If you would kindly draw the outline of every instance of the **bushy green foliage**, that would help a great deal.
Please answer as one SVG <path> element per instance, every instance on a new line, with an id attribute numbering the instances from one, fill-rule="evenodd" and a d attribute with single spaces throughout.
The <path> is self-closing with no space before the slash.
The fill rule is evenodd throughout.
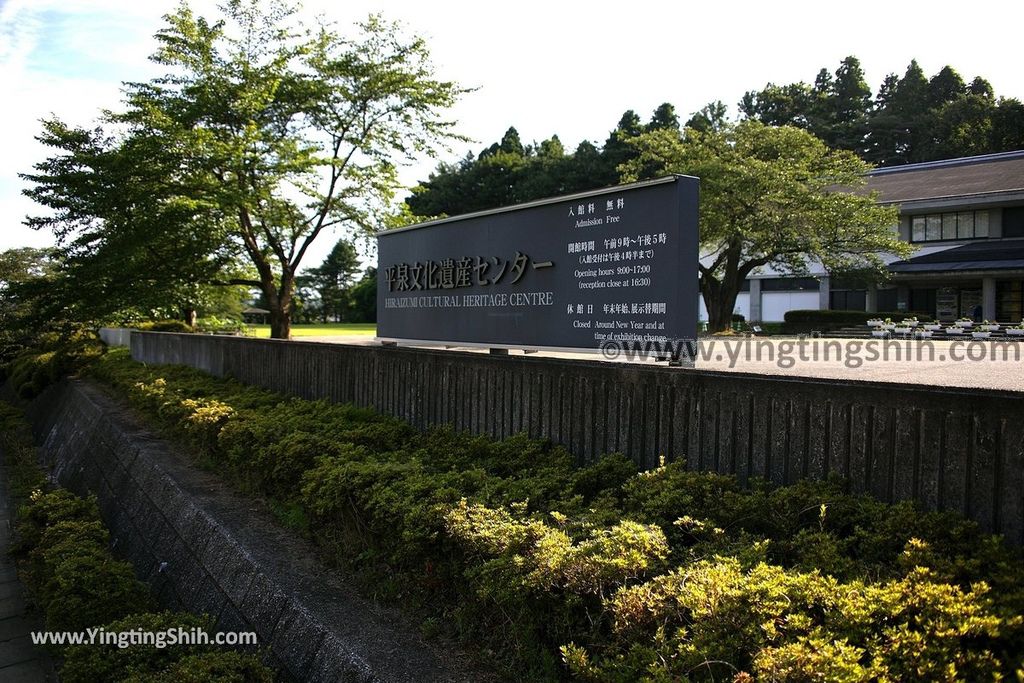
<path id="1" fill-rule="evenodd" d="M 243 335 L 247 333 L 248 327 L 240 317 L 226 316 L 217 317 L 212 315 L 198 318 L 196 322 L 196 330 L 203 333 L 222 334 Z"/>
<path id="2" fill-rule="evenodd" d="M 103 352 L 103 345 L 94 331 L 85 329 L 76 329 L 65 333 L 50 333 L 42 335 L 33 346 L 22 351 L 10 362 L 7 373 L 12 388 L 21 398 L 33 398 L 62 376 L 75 373 L 100 356 Z"/>
<path id="3" fill-rule="evenodd" d="M 43 535 L 48 528 L 67 522 L 96 522 L 99 518 L 95 498 L 81 498 L 64 489 L 57 489 L 46 494 L 40 489 L 33 492 L 27 504 L 19 510 L 17 528 L 20 546 L 27 550 L 40 546 Z"/>
<path id="4" fill-rule="evenodd" d="M 275 680 L 272 672 L 252 656 L 233 651 L 210 651 L 183 657 L 164 670 L 153 675 L 134 676 L 125 680 L 131 683 L 206 683 L 213 681 L 220 683 L 270 683 Z"/>
<path id="5" fill-rule="evenodd" d="M 65 650 L 61 678 L 67 683 L 91 683 L 95 681 L 163 681 L 178 683 L 203 683 L 216 680 L 221 683 L 268 683 L 273 680 L 271 672 L 252 655 L 223 649 L 210 645 L 175 644 L 166 647 L 142 646 L 119 647 L 115 644 L 71 646 Z M 180 630 L 186 632 L 199 628 L 211 634 L 214 630 L 212 619 L 186 613 L 165 611 L 137 613 L 106 625 L 105 630 L 110 633 L 124 633 L 132 631 L 163 633 Z"/>
<path id="6" fill-rule="evenodd" d="M 150 597 L 146 588 L 135 577 L 131 564 L 114 558 L 109 551 L 109 534 L 100 521 L 95 499 L 79 499 L 63 489 L 46 493 L 35 491 L 21 512 L 18 529 L 22 544 L 27 551 L 27 570 L 24 575 L 44 615 L 48 629 L 59 631 L 80 631 L 104 624 L 150 607 Z"/>
<path id="7" fill-rule="evenodd" d="M 611 643 L 593 660 L 586 651 L 571 646 L 566 651 L 571 670 L 586 678 L 601 680 L 628 680 L 641 666 L 655 680 L 677 680 L 700 671 L 698 678 L 726 677 L 745 670 L 764 680 L 943 680 L 954 670 L 956 680 L 979 680 L 999 670 L 1011 674 L 1020 656 L 1005 637 L 1008 633 L 1020 634 L 1021 616 L 1001 615 L 995 610 L 985 583 L 966 589 L 935 581 L 927 568 L 917 568 L 898 580 L 874 583 L 840 581 L 818 572 L 798 572 L 762 563 L 745 570 L 735 557 L 693 562 L 647 582 L 621 589 L 608 603 L 614 625 Z"/>
<path id="8" fill-rule="evenodd" d="M 877 318 L 884 319 L 888 318 L 898 321 L 912 316 L 923 322 L 930 322 L 933 318 L 930 314 L 903 311 L 899 312 L 879 312 L 873 313 L 856 310 L 830 310 L 808 309 L 794 309 L 786 312 L 784 318 L 786 323 L 830 323 L 848 325 L 855 325 L 866 324 L 867 320 Z"/>
<path id="9" fill-rule="evenodd" d="M 1024 664 L 1022 565 L 1019 554 L 958 515 L 922 511 L 912 503 L 887 504 L 845 492 L 841 481 L 805 482 L 781 488 L 756 480 L 744 487 L 730 476 L 689 472 L 674 462 L 641 474 L 620 454 L 577 468 L 566 450 L 522 435 L 499 441 L 440 428 L 420 434 L 398 421 L 354 407 L 288 398 L 177 367 L 145 368 L 114 351 L 90 369 L 94 375 L 126 391 L 133 403 L 188 443 L 246 491 L 267 496 L 303 524 L 329 561 L 356 569 L 375 594 L 432 610 L 431 631 L 441 628 L 473 642 L 486 658 L 499 661 L 506 677 L 522 680 L 560 679 L 568 674 L 597 681 L 744 680 L 786 681 L 961 680 L 1013 676 Z"/>
<path id="10" fill-rule="evenodd" d="M 131 325 L 132 328 L 142 331 L 167 332 L 180 333 L 193 333 L 195 329 L 182 320 L 158 320 L 156 321 L 148 321 L 136 323 Z"/>
<path id="11" fill-rule="evenodd" d="M 16 501 L 26 499 L 32 491 L 42 486 L 45 482 L 45 478 L 36 461 L 36 450 L 33 444 L 31 432 L 22 412 L 11 404 L 0 400 L 0 449 L 3 453 L 4 461 L 8 474 L 8 486 L 12 499 Z"/>

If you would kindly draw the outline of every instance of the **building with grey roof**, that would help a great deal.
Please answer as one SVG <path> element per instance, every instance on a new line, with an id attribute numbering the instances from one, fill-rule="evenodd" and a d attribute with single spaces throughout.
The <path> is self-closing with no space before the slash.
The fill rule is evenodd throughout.
<path id="1" fill-rule="evenodd" d="M 875 311 L 905 310 L 930 314 L 944 321 L 963 317 L 1019 323 L 1024 317 L 1024 150 L 1002 153 L 877 169 L 868 175 L 867 190 L 877 192 L 880 202 L 899 207 L 899 236 L 917 249 L 909 259 L 889 262 L 890 281 L 880 286 L 832 276 L 820 268 L 811 267 L 809 277 L 790 277 L 783 273 L 765 271 L 753 275 L 747 282 L 736 309 L 750 320 L 779 321 L 787 310 L 823 308 Z"/>

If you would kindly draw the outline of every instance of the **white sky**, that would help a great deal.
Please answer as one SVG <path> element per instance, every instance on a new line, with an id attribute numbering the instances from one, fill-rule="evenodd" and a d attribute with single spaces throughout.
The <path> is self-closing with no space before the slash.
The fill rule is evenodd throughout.
<path id="1" fill-rule="evenodd" d="M 374 11 L 404 22 L 410 30 L 426 37 L 440 76 L 480 90 L 466 96 L 452 113 L 461 131 L 479 142 L 453 150 L 449 161 L 497 140 L 510 125 L 515 125 L 525 143 L 558 134 L 569 151 L 583 138 L 601 144 L 624 110 L 635 109 L 645 121 L 660 102 L 673 102 L 682 118 L 717 98 L 734 107 L 743 92 L 774 82 L 812 81 L 821 66 L 834 71 L 842 57 L 852 54 L 860 58 L 873 90 L 888 71 L 902 74 L 911 59 L 916 57 L 929 77 L 949 63 L 968 81 L 978 74 L 990 80 L 999 96 L 1024 98 L 1024 76 L 1019 46 L 1024 4 L 1017 2 L 748 2 L 716 3 L 523 0 L 513 3 L 394 0 L 306 0 L 306 12 L 320 13 L 344 26 Z M 102 108 L 118 108 L 121 81 L 149 79 L 158 72 L 145 60 L 155 46 L 152 35 L 162 24 L 160 17 L 177 4 L 168 0 L 0 0 L 0 131 L 0 249 L 51 244 L 51 236 L 24 228 L 20 221 L 35 208 L 21 193 L 24 183 L 16 176 L 46 156 L 44 148 L 34 141 L 39 119 L 52 113 L 73 124 L 88 125 Z M 427 161 L 404 171 L 402 180 L 410 185 L 425 178 L 436 162 Z M 331 247 L 335 238 L 324 234 L 304 265 L 316 265 Z M 211 14 L 213 3 L 203 1 L 192 6 Z"/>

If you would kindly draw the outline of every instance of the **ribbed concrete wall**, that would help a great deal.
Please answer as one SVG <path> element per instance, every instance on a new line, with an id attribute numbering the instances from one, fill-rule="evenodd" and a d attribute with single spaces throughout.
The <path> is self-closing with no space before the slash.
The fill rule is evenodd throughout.
<path id="1" fill-rule="evenodd" d="M 133 330 L 126 328 L 100 328 L 98 333 L 101 340 L 109 346 L 114 347 L 128 347 L 130 344 L 130 336 Z"/>
<path id="2" fill-rule="evenodd" d="M 691 468 L 735 474 L 741 479 L 756 475 L 780 483 L 839 474 L 854 492 L 866 492 L 886 501 L 915 498 L 931 509 L 956 509 L 1017 543 L 1024 541 L 1024 393 L 716 372 L 645 365 L 353 345 L 290 342 L 162 333 L 134 333 L 131 344 L 134 359 L 152 364 L 177 363 L 291 395 L 353 403 L 403 418 L 419 428 L 445 423 L 472 432 L 502 437 L 521 432 L 563 444 L 585 462 L 612 450 L 625 453 L 645 467 L 655 466 L 659 458 L 684 459 Z"/>

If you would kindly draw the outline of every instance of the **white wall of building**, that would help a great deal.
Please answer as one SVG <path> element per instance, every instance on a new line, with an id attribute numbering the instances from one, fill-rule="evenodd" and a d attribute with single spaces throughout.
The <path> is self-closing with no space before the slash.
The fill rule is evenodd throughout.
<path id="1" fill-rule="evenodd" d="M 740 292 L 737 297 L 736 304 L 734 308 L 734 312 L 743 315 L 745 319 L 750 320 L 750 296 L 748 292 Z M 699 319 L 703 321 L 708 321 L 708 313 L 702 296 L 698 295 L 698 301 Z"/>
<path id="2" fill-rule="evenodd" d="M 738 313 L 744 316 L 745 319 L 750 320 L 750 296 L 748 292 L 743 292 L 738 294 L 736 304 L 734 309 L 734 313 Z"/>
<path id="3" fill-rule="evenodd" d="M 778 292 L 772 291 L 770 292 L 762 292 L 762 311 L 761 320 L 765 322 L 782 322 L 787 311 L 794 310 L 819 309 L 819 291 L 804 291 Z"/>

